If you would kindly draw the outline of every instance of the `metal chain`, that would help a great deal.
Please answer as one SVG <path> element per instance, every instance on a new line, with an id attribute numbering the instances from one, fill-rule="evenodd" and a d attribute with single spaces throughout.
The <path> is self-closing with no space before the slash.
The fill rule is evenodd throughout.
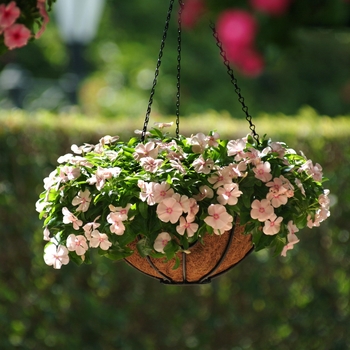
<path id="1" fill-rule="evenodd" d="M 242 95 L 241 94 L 241 90 L 238 86 L 236 77 L 235 77 L 232 69 L 227 58 L 226 53 L 224 50 L 221 42 L 216 31 L 215 26 L 212 22 L 209 27 L 213 30 L 213 35 L 216 40 L 216 44 L 220 50 L 220 54 L 224 61 L 224 65 L 226 66 L 228 75 L 229 75 L 231 79 L 231 83 L 234 85 L 236 94 L 238 95 L 238 100 L 241 104 L 242 105 L 242 109 L 246 116 L 246 120 L 248 121 L 250 130 L 252 131 L 253 138 L 256 140 L 257 144 L 260 144 L 259 137 L 255 130 L 255 126 L 252 121 L 252 117 L 249 113 L 248 111 L 248 107 L 246 106 L 245 101 Z"/>
<path id="2" fill-rule="evenodd" d="M 163 32 L 163 37 L 162 37 L 160 49 L 154 77 L 153 84 L 151 90 L 148 106 L 145 118 L 142 132 L 141 137 L 141 141 L 145 140 L 146 133 L 152 106 L 154 94 L 155 94 L 155 87 L 156 87 L 159 74 L 159 70 L 161 65 L 161 61 L 162 57 L 168 30 L 171 17 L 171 14 L 173 7 L 174 0 L 170 0 L 169 8 L 167 14 L 165 25 Z"/>
<path id="3" fill-rule="evenodd" d="M 182 12 L 184 7 L 184 3 L 180 0 L 179 1 L 178 22 L 178 45 L 177 49 L 178 53 L 177 60 L 177 85 L 176 106 L 176 136 L 178 139 L 179 135 L 180 112 L 180 91 L 181 69 L 181 44 L 182 22 Z"/>

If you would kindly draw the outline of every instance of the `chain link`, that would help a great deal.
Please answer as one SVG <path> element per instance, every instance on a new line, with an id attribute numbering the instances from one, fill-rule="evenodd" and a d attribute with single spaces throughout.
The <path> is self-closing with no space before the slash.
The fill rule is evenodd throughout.
<path id="1" fill-rule="evenodd" d="M 152 106 L 154 94 L 155 94 L 155 88 L 157 84 L 159 74 L 159 70 L 161 65 L 161 60 L 163 55 L 163 51 L 165 46 L 165 42 L 167 37 L 167 34 L 171 17 L 171 13 L 173 8 L 174 0 L 170 0 L 169 8 L 167 14 L 165 25 L 163 32 L 159 54 L 155 72 L 155 74 L 152 86 L 148 105 L 145 118 L 141 136 L 141 141 L 145 140 L 146 133 Z"/>
<path id="2" fill-rule="evenodd" d="M 180 92 L 181 70 L 181 46 L 182 20 L 182 12 L 184 7 L 184 3 L 180 0 L 179 1 L 178 22 L 178 45 L 177 50 L 178 54 L 177 59 L 177 85 L 176 106 L 176 136 L 178 139 L 179 135 L 180 112 Z"/>
<path id="3" fill-rule="evenodd" d="M 227 69 L 227 72 L 231 79 L 231 83 L 233 84 L 235 88 L 235 92 L 238 96 L 238 100 L 241 104 L 242 105 L 242 109 L 246 116 L 246 120 L 247 120 L 249 124 L 249 128 L 251 131 L 253 137 L 256 141 L 258 145 L 260 143 L 259 139 L 259 135 L 257 134 L 255 130 L 255 126 L 252 121 L 252 117 L 249 113 L 248 108 L 245 103 L 244 97 L 242 96 L 241 91 L 237 84 L 237 80 L 227 58 L 226 54 L 224 50 L 221 42 L 216 31 L 215 26 L 212 22 L 209 27 L 212 29 L 213 35 L 216 40 L 216 44 L 220 50 L 220 54 L 223 59 L 225 65 Z"/>

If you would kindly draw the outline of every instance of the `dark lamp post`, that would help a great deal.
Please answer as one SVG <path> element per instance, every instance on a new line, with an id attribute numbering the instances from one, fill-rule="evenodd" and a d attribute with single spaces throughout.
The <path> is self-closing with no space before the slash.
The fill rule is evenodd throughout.
<path id="1" fill-rule="evenodd" d="M 79 84 L 86 74 L 86 62 L 84 58 L 84 51 L 87 46 L 94 38 L 97 32 L 105 2 L 105 0 L 60 0 L 55 3 L 54 12 L 59 31 L 69 53 L 69 65 L 67 74 L 63 77 L 62 82 L 63 88 L 69 97 L 71 104 L 78 104 L 77 91 Z"/>

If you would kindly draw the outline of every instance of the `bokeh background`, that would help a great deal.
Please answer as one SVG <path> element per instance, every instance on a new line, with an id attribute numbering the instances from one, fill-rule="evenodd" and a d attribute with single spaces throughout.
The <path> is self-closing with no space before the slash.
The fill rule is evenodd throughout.
<path id="1" fill-rule="evenodd" d="M 225 139 L 245 136 L 249 129 L 211 33 L 209 22 L 219 23 L 225 13 L 240 10 L 251 14 L 257 25 L 253 44 L 255 63 L 247 68 L 231 62 L 258 133 L 286 143 L 322 165 L 332 200 L 331 217 L 319 228 L 299 232 L 300 242 L 286 258 L 272 258 L 273 252 L 253 253 L 228 273 L 206 285 L 189 287 L 164 285 L 139 273 L 122 262 L 116 263 L 93 256 L 93 264 L 79 267 L 71 264 L 57 271 L 45 265 L 42 258 L 43 245 L 41 223 L 35 210 L 35 202 L 43 187 L 42 179 L 52 171 L 59 156 L 68 152 L 72 143 L 96 142 L 104 134 L 118 134 L 125 140 L 142 127 L 154 75 L 168 4 L 165 0 L 100 1 L 100 8 L 91 0 L 57 0 L 47 30 L 39 40 L 0 56 L 0 349 L 116 349 L 127 350 L 198 349 L 211 350 L 320 349 L 343 350 L 350 348 L 350 260 L 349 256 L 350 172 L 350 67 L 350 2 L 341 0 L 279 0 L 286 8 L 268 7 L 269 11 L 260 7 L 270 1 L 188 0 L 185 4 L 191 11 L 184 13 L 182 52 L 181 134 L 188 134 L 216 129 Z M 177 29 L 176 3 L 167 39 L 151 115 L 151 122 L 174 120 L 176 97 Z M 98 19 L 87 21 L 87 7 L 100 14 Z M 72 17 L 72 5 L 77 6 L 77 13 Z M 74 26 L 67 24 L 71 16 Z"/>

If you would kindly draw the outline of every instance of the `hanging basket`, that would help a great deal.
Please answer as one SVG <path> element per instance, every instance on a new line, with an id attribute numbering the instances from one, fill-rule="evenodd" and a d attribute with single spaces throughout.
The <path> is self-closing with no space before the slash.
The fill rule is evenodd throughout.
<path id="1" fill-rule="evenodd" d="M 244 234 L 244 227 L 239 225 L 239 219 L 232 230 L 224 233 L 219 238 L 211 235 L 205 235 L 203 239 L 203 244 L 198 241 L 191 246 L 187 252 L 178 253 L 177 256 L 180 262 L 180 268 L 174 269 L 176 262 L 175 258 L 169 261 L 165 259 L 146 258 L 141 256 L 137 251 L 136 245 L 137 241 L 131 242 L 130 247 L 136 252 L 129 257 L 125 258 L 125 261 L 141 272 L 149 276 L 157 279 L 166 284 L 200 284 L 209 283 L 211 279 L 219 276 L 230 269 L 242 260 L 251 252 L 253 248 L 251 235 Z"/>
<path id="2" fill-rule="evenodd" d="M 66 154 L 58 159 L 59 165 L 44 181 L 45 189 L 37 203 L 37 210 L 44 221 L 44 239 L 48 242 L 44 250 L 44 261 L 57 269 L 72 260 L 79 264 L 91 262 L 89 251 L 97 249 L 99 254 L 113 260 L 123 260 L 143 273 L 169 284 L 189 284 L 206 283 L 233 267 L 247 255 L 253 248 L 257 251 L 266 248 L 273 248 L 276 255 L 283 255 L 299 241 L 295 233 L 305 226 L 317 226 L 329 216 L 329 191 L 323 188 L 322 168 L 283 143 L 259 138 L 219 39 L 213 26 L 213 33 L 252 134 L 236 140 L 222 140 L 217 132 L 211 131 L 207 134 L 199 133 L 186 137 L 179 134 L 181 38 L 181 13 L 183 5 L 181 0 L 178 33 L 176 124 L 175 138 L 162 130 L 173 123 L 157 123 L 156 127 L 148 130 L 149 119 L 173 4 L 171 0 L 144 125 L 138 138 L 132 138 L 127 142 L 120 141 L 118 136 L 105 136 L 95 145 L 72 146 L 73 154 Z"/>

